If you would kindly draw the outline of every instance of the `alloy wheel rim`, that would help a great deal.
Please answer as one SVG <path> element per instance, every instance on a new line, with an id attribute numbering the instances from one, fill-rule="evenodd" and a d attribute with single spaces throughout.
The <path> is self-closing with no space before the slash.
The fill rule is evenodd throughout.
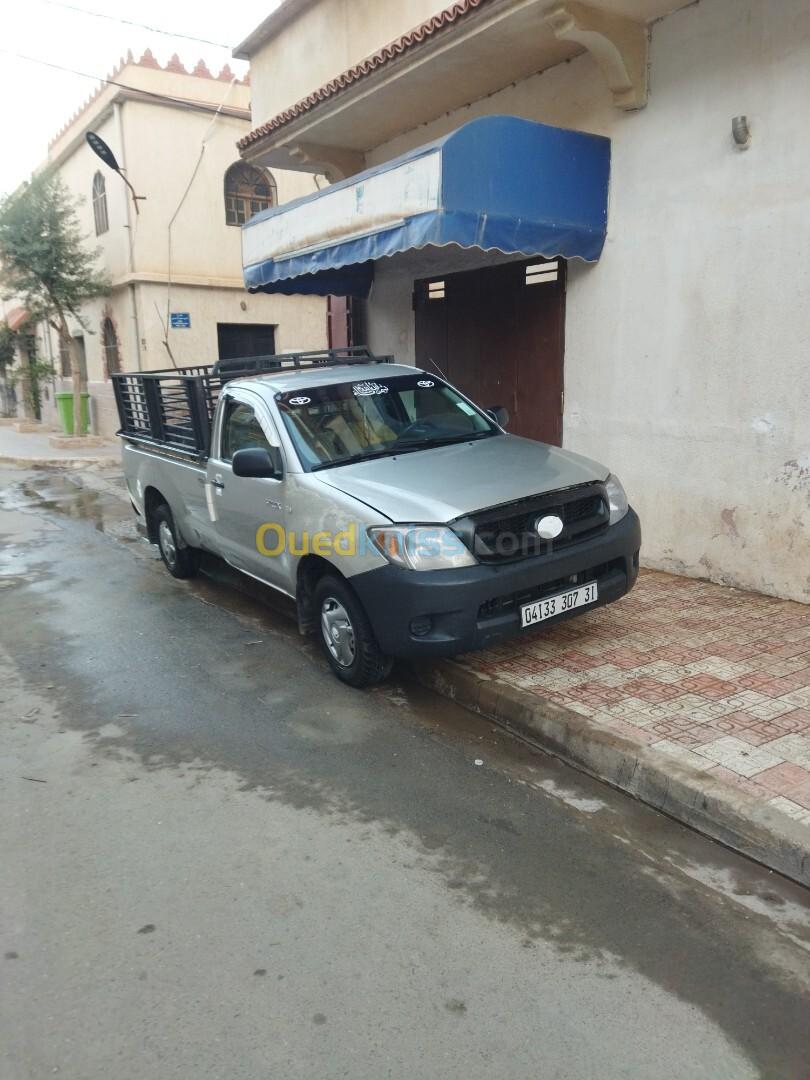
<path id="1" fill-rule="evenodd" d="M 321 628 L 325 643 L 333 659 L 342 667 L 347 668 L 353 663 L 356 655 L 356 650 L 354 630 L 348 613 L 343 605 L 334 598 L 330 597 L 324 600 L 321 610 Z"/>
<path id="2" fill-rule="evenodd" d="M 159 529 L 159 542 L 161 550 L 167 562 L 172 566 L 175 566 L 177 551 L 172 531 L 167 522 L 161 521 Z"/>

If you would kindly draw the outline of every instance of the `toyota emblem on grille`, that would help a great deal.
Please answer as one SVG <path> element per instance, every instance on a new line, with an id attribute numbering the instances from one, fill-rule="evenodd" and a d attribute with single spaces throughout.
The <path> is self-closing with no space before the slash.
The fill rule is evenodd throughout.
<path id="1" fill-rule="evenodd" d="M 538 519 L 535 523 L 535 530 L 542 539 L 551 540 L 559 536 L 562 531 L 564 526 L 561 518 L 555 515 L 548 515 Z"/>

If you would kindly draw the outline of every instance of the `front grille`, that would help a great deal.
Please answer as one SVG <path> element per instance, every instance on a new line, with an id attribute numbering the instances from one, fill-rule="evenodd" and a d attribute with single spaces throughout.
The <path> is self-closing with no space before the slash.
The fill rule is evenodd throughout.
<path id="1" fill-rule="evenodd" d="M 478 622 L 517 612 L 524 605 L 560 592 L 596 581 L 608 574 L 618 570 L 625 572 L 624 558 L 618 558 L 613 560 L 564 577 L 516 592 L 500 595 L 489 599 L 480 605 L 478 612 Z"/>
<path id="2" fill-rule="evenodd" d="M 609 522 L 609 507 L 605 486 L 599 482 L 537 496 L 473 514 L 453 524 L 454 530 L 474 552 L 481 563 L 502 563 L 555 552 L 597 535 L 607 527 Z M 552 541 L 539 537 L 535 528 L 538 518 L 553 514 L 563 521 L 563 531 Z"/>

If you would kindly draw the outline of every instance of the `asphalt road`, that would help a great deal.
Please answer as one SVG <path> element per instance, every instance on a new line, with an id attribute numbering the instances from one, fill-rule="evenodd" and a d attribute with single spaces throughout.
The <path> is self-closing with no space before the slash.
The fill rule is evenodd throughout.
<path id="1" fill-rule="evenodd" d="M 810 905 L 804 891 L 611 790 L 511 740 L 489 724 L 410 685 L 401 675 L 376 692 L 355 692 L 336 683 L 313 645 L 300 642 L 286 610 L 215 563 L 192 585 L 173 581 L 134 530 L 120 499 L 84 489 L 62 474 L 0 471 L 0 867 L 0 1076 L 5 1080 L 59 1076 L 73 1080 L 328 1078 L 465 1078 L 800 1078 L 810 1076 Z"/>

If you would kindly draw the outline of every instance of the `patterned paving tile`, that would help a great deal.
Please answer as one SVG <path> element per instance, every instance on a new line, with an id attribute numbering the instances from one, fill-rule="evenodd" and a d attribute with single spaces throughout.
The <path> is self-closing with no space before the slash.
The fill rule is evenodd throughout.
<path id="1" fill-rule="evenodd" d="M 810 824 L 810 809 L 803 807 L 799 804 L 782 796 L 778 796 L 769 800 L 768 805 L 784 813 L 791 818 L 804 824 Z"/>
<path id="2" fill-rule="evenodd" d="M 696 752 L 742 776 L 750 778 L 758 772 L 778 764 L 785 759 L 770 749 L 774 744 L 769 742 L 766 747 L 757 747 L 733 736 L 724 736 L 714 741 L 701 745 Z"/>
<path id="3" fill-rule="evenodd" d="M 706 725 L 706 733 L 710 728 L 713 739 L 720 735 L 730 734 L 742 739 L 752 745 L 759 745 L 770 742 L 786 733 L 774 723 L 767 720 L 752 721 L 751 713 L 741 712 L 734 712 L 712 718 Z"/>
<path id="4" fill-rule="evenodd" d="M 695 770 L 708 773 L 714 765 L 710 760 L 703 758 L 677 743 L 669 740 L 661 740 L 652 744 L 654 749 L 674 760 Z"/>
<path id="5" fill-rule="evenodd" d="M 705 774 L 716 780 L 729 784 L 736 789 L 741 790 L 759 799 L 768 799 L 773 797 L 773 793 L 757 782 L 758 777 L 750 779 L 741 776 L 723 766 L 716 765 Z"/>
<path id="6" fill-rule="evenodd" d="M 810 736 L 795 733 L 782 736 L 768 744 L 768 749 L 777 754 L 783 759 L 810 770 Z"/>
<path id="7" fill-rule="evenodd" d="M 789 762 L 785 762 L 756 774 L 756 783 L 772 792 L 787 794 L 796 788 L 810 783 L 810 772 L 802 767 Z"/>
<path id="8" fill-rule="evenodd" d="M 554 627 L 537 630 L 491 650 L 461 658 L 460 662 L 492 678 L 545 698 L 589 718 L 593 722 L 738 788 L 770 804 L 783 799 L 795 820 L 804 820 L 810 780 L 810 607 L 682 577 L 644 570 L 634 591 L 622 601 Z"/>

